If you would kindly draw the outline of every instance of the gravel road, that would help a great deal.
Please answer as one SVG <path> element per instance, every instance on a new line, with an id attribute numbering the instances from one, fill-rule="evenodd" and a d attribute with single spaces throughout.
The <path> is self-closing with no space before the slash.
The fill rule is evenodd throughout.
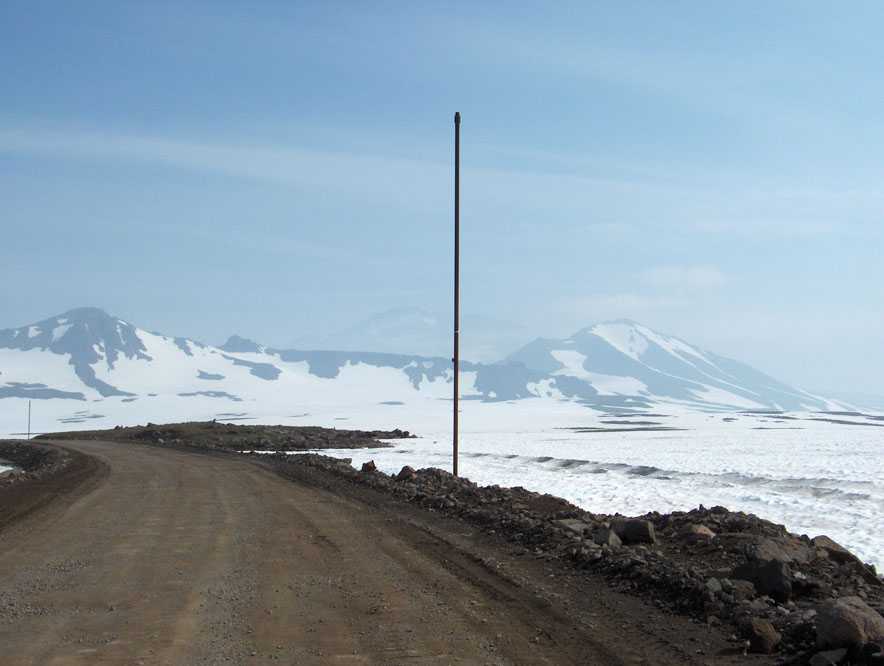
<path id="1" fill-rule="evenodd" d="M 376 497 L 281 477 L 253 460 L 130 444 L 84 441 L 58 443 L 92 463 L 92 475 L 84 482 L 82 468 L 71 487 L 51 489 L 54 499 L 0 529 L 0 663 L 8 665 L 127 664 L 535 664 L 706 663 L 701 654 L 724 654 L 725 644 L 705 628 L 664 614 L 597 584 L 597 590 L 553 585 L 541 564 L 517 561 L 465 527 Z"/>

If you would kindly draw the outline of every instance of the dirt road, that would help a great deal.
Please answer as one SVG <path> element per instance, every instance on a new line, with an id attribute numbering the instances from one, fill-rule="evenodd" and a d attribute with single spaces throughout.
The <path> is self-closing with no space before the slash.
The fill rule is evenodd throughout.
<path id="1" fill-rule="evenodd" d="M 63 443 L 104 463 L 91 480 L 0 531 L 0 663 L 7 665 L 118 664 L 548 664 L 685 663 L 695 658 L 683 645 L 721 647 L 702 642 L 706 630 L 660 614 L 607 590 L 573 599 L 544 596 L 471 552 L 469 528 L 441 523 L 435 527 L 355 497 L 287 480 L 248 460 L 148 447 L 97 442 Z"/>

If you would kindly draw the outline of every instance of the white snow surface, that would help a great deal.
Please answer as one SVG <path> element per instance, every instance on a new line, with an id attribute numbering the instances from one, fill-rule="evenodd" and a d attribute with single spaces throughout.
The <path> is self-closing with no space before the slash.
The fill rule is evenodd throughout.
<path id="1" fill-rule="evenodd" d="M 738 407 L 744 409 L 762 409 L 764 406 L 757 402 L 744 398 L 725 390 L 710 386 L 704 385 L 703 389 L 694 390 L 693 393 L 701 400 L 711 403 L 719 403 L 725 405 Z"/>
<path id="2" fill-rule="evenodd" d="M 64 336 L 72 326 L 71 324 L 62 324 L 53 329 L 52 334 L 52 341 L 56 342 L 64 337 Z"/>
<path id="3" fill-rule="evenodd" d="M 636 327 L 629 323 L 621 322 L 614 322 L 595 325 L 592 329 L 592 333 L 601 338 L 620 351 L 638 362 L 642 354 L 647 351 L 648 343 L 646 338 L 636 334 Z"/>
<path id="4" fill-rule="evenodd" d="M 684 355 L 691 356 L 701 361 L 711 364 L 711 362 L 700 352 L 686 343 L 676 338 L 661 335 L 641 325 L 635 325 L 635 329 L 648 340 L 655 343 L 669 353 L 693 365 L 695 364 Z"/>
<path id="5" fill-rule="evenodd" d="M 585 367 L 586 356 L 575 350 L 554 350 L 549 353 L 564 366 L 552 374 L 571 376 L 590 382 L 600 395 L 648 395 L 648 387 L 641 381 L 633 377 L 611 375 L 589 371 Z"/>
<path id="6" fill-rule="evenodd" d="M 649 395 L 648 386 L 636 378 L 623 376 L 608 375 L 603 373 L 589 372 L 587 378 L 590 382 L 598 391 L 600 395 Z"/>
<path id="7" fill-rule="evenodd" d="M 60 390 L 84 394 L 87 399 L 95 399 L 101 397 L 96 391 L 84 385 L 75 374 L 67 356 L 53 353 L 47 350 L 33 349 L 27 351 L 0 349 L 0 383 L 34 383 L 35 378 L 52 377 L 52 388 Z M 62 401 L 62 409 L 76 403 L 68 401 Z M 0 410 L 6 411 L 7 407 L 0 400 Z"/>
<path id="8" fill-rule="evenodd" d="M 590 374 L 586 369 L 584 363 L 588 357 L 575 350 L 554 350 L 549 353 L 554 359 L 564 366 L 552 374 L 559 375 L 564 375 L 576 377 L 582 379 L 589 379 Z"/>
<path id="9" fill-rule="evenodd" d="M 684 413 L 662 419 L 667 425 L 688 428 L 684 431 L 656 432 L 603 432 L 581 433 L 554 427 L 464 432 L 460 440 L 461 474 L 479 483 L 523 487 L 560 496 L 590 511 L 637 515 L 653 510 L 664 512 L 719 505 L 750 512 L 786 526 L 790 531 L 811 536 L 826 534 L 881 569 L 884 564 L 884 537 L 878 528 L 884 516 L 884 458 L 881 454 L 882 430 L 868 426 L 849 426 L 803 420 L 785 425 L 758 415 L 741 415 L 736 422 L 722 421 L 727 416 Z M 406 464 L 416 468 L 431 466 L 451 469 L 450 435 L 445 430 L 412 439 L 394 441 L 395 448 L 325 452 L 330 455 L 352 458 L 355 467 L 371 459 L 385 472 L 394 473 Z M 468 412 L 461 421 L 469 423 Z"/>

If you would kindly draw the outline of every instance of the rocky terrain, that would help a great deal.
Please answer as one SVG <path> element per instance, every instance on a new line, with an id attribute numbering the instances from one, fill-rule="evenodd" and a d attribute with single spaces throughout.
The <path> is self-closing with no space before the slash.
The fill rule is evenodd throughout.
<path id="1" fill-rule="evenodd" d="M 687 617 L 728 638 L 736 651 L 775 655 L 784 663 L 837 664 L 884 664 L 884 582 L 873 568 L 827 537 L 790 534 L 784 526 L 718 506 L 668 514 L 650 513 L 639 517 L 593 514 L 552 495 L 543 495 L 520 488 L 483 487 L 439 469 L 402 469 L 396 476 L 385 475 L 368 462 L 356 471 L 349 461 L 311 453 L 291 455 L 285 452 L 310 449 L 378 446 L 378 440 L 410 436 L 402 430 L 370 432 L 264 426 L 238 426 L 208 422 L 139 427 L 48 436 L 58 439 L 130 442 L 175 449 L 199 449 L 206 452 L 277 451 L 254 459 L 295 480 L 315 483 L 317 478 L 332 477 L 339 493 L 342 484 L 382 493 L 396 501 L 467 523 L 508 544 L 517 557 L 568 568 L 578 576 L 602 578 L 616 591 L 628 593 L 667 613 Z M 51 452 L 26 453 L 30 446 L 10 444 L 0 455 L 24 468 L 41 468 L 34 462 L 56 460 Z"/>
<path id="2" fill-rule="evenodd" d="M 384 447 L 388 445 L 378 440 L 407 438 L 411 436 L 409 432 L 397 429 L 389 431 L 373 431 L 343 430 L 315 427 L 272 426 L 266 425 L 240 425 L 210 421 L 157 425 L 150 423 L 144 426 L 124 427 L 117 426 L 111 430 L 78 431 L 41 435 L 38 439 L 69 440 L 100 440 L 126 442 L 144 442 L 162 445 L 180 445 L 228 451 L 300 451 L 333 448 L 340 449 Z"/>
<path id="3" fill-rule="evenodd" d="M 12 470 L 0 475 L 0 530 L 49 504 L 54 499 L 78 487 L 85 485 L 91 480 L 100 478 L 106 469 L 99 461 L 70 450 L 33 442 L 13 441 L 0 441 L 0 459 L 15 465 Z"/>
<path id="4" fill-rule="evenodd" d="M 71 462 L 71 454 L 66 451 L 54 448 L 35 445 L 23 442 L 0 442 L 0 460 L 7 461 L 14 466 L 12 470 L 0 475 L 0 488 L 4 488 L 19 484 L 26 481 L 43 479 L 58 473 Z"/>
<path id="5" fill-rule="evenodd" d="M 556 560 L 578 569 L 603 575 L 617 589 L 638 595 L 658 607 L 689 616 L 725 632 L 736 645 L 755 653 L 778 653 L 785 663 L 836 664 L 884 664 L 884 584 L 873 567 L 865 564 L 829 538 L 793 535 L 783 527 L 752 515 L 716 507 L 669 514 L 653 513 L 633 518 L 592 514 L 551 495 L 542 495 L 519 488 L 483 487 L 439 469 L 414 470 L 406 466 L 395 476 L 386 475 L 367 462 L 358 472 L 345 460 L 308 454 L 275 456 L 275 463 L 284 468 L 303 466 L 320 469 L 361 485 L 368 486 L 421 506 L 466 521 L 517 545 L 524 557 Z"/>

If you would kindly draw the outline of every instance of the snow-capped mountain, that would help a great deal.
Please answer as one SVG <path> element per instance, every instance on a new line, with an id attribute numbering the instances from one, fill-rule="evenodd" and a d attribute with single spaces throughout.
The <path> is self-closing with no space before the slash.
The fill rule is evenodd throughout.
<path id="1" fill-rule="evenodd" d="M 668 401 L 728 408 L 793 410 L 838 408 L 834 402 L 787 385 L 744 364 L 697 348 L 680 339 L 662 334 L 629 319 L 598 324 L 581 330 L 565 340 L 537 339 L 506 359 L 541 372 L 554 379 L 556 388 L 566 396 L 592 403 L 611 396 L 627 396 L 643 401 Z"/>
<path id="2" fill-rule="evenodd" d="M 439 409 L 439 402 L 450 400 L 452 371 L 449 358 L 375 352 L 282 350 L 269 348 L 235 335 L 219 348 L 189 339 L 148 332 L 95 308 L 81 308 L 20 328 L 0 330 L 0 400 L 0 412 L 23 399 L 51 402 L 64 423 L 99 417 L 92 410 L 112 411 L 126 405 L 136 422 L 140 413 L 172 413 L 186 417 L 262 412 L 268 414 L 301 414 L 319 404 L 358 409 L 398 406 L 414 409 Z M 462 363 L 462 399 L 484 403 L 563 404 L 606 411 L 641 411 L 660 403 L 681 404 L 703 409 L 833 409 L 841 405 L 783 384 L 743 364 L 702 350 L 628 320 L 598 324 L 564 340 L 537 339 L 497 364 Z"/>

